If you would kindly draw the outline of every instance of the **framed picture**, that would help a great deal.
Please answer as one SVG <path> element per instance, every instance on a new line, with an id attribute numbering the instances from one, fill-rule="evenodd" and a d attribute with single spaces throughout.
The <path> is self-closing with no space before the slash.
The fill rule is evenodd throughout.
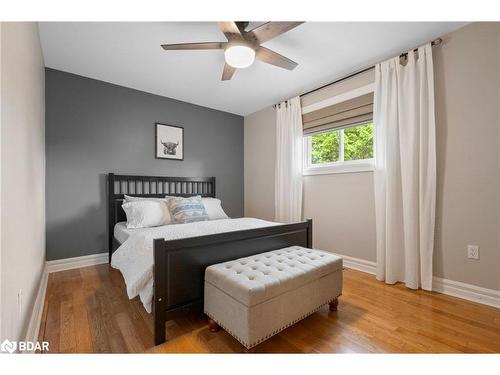
<path id="1" fill-rule="evenodd" d="M 184 160 L 184 130 L 182 127 L 158 123 L 155 123 L 155 156 L 157 159 L 161 159 Z"/>

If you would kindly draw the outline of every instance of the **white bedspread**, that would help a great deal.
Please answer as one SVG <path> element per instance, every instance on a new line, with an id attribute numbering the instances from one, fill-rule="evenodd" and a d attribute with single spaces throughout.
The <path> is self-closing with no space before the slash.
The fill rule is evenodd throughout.
<path id="1" fill-rule="evenodd" d="M 143 229 L 139 232 L 134 233 L 113 253 L 112 257 L 111 266 L 120 270 L 124 278 L 126 284 L 128 297 L 131 299 L 139 295 L 142 303 L 147 311 L 151 313 L 151 306 L 153 295 L 153 240 L 159 238 L 164 238 L 167 240 L 171 240 L 205 235 L 279 225 L 280 223 L 271 222 L 253 218 L 240 218 L 238 219 L 227 219 L 181 224 L 175 224 Z"/>
<path id="2" fill-rule="evenodd" d="M 126 226 L 126 222 L 120 222 L 115 225 L 113 234 L 114 234 L 115 239 L 121 244 L 125 242 L 132 233 L 133 235 L 134 231 L 138 233 L 139 232 L 145 228 L 129 229 Z"/>

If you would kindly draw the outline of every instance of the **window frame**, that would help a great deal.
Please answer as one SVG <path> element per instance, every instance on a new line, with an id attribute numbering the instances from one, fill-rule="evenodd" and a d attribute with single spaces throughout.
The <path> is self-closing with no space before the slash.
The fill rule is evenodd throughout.
<path id="1" fill-rule="evenodd" d="M 304 135 L 303 140 L 303 175 L 316 175 L 327 174 L 346 173 L 369 172 L 375 170 L 375 125 L 372 120 L 352 124 L 336 129 L 335 128 L 327 131 L 339 131 L 339 161 L 335 162 L 316 164 L 317 165 L 312 164 L 312 136 L 315 134 Z M 344 130 L 350 128 L 363 125 L 373 123 L 373 158 L 367 159 L 352 160 L 344 161 Z"/>

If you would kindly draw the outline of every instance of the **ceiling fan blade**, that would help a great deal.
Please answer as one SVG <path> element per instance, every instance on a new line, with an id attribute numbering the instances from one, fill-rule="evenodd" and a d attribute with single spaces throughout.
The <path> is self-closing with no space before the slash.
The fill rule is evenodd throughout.
<path id="1" fill-rule="evenodd" d="M 236 68 L 235 68 L 230 65 L 226 63 L 225 62 L 221 80 L 223 81 L 230 80 L 235 72 L 236 70 Z"/>
<path id="2" fill-rule="evenodd" d="M 266 63 L 274 65 L 288 70 L 292 70 L 299 64 L 267 48 L 260 46 L 256 52 L 256 59 Z"/>
<path id="3" fill-rule="evenodd" d="M 261 44 L 274 38 L 300 25 L 305 22 L 267 22 L 262 25 L 257 27 L 253 29 L 246 34 L 248 34 L 256 39 Z"/>
<path id="4" fill-rule="evenodd" d="M 202 50 L 221 49 L 225 49 L 226 42 L 202 42 L 198 43 L 192 43 L 170 44 L 164 44 L 160 46 L 165 50 Z"/>
<path id="5" fill-rule="evenodd" d="M 242 36 L 240 31 L 235 22 L 231 21 L 227 21 L 223 22 L 218 22 L 218 26 L 219 28 L 224 34 L 228 40 L 229 41 L 242 39 Z"/>

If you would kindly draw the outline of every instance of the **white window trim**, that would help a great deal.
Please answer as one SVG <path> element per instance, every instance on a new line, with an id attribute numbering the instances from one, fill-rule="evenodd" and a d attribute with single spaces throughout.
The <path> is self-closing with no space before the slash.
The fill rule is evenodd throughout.
<path id="1" fill-rule="evenodd" d="M 304 167 L 303 171 L 303 175 L 307 176 L 314 175 L 334 174 L 343 173 L 373 172 L 375 168 L 375 164 L 374 159 L 364 159 L 362 160 L 356 160 L 340 162 L 330 163 L 326 163 L 316 166 Z"/>
<path id="2" fill-rule="evenodd" d="M 312 140 L 311 136 L 304 136 L 303 141 L 303 175 L 320 175 L 325 174 L 348 173 L 371 172 L 375 169 L 375 158 L 344 161 L 344 149 L 343 145 L 344 141 L 344 128 L 341 129 L 338 129 L 339 133 L 339 161 L 330 163 L 323 163 L 315 165 L 312 164 L 311 156 Z M 375 142 L 374 144 L 374 155 L 375 153 Z"/>
<path id="3" fill-rule="evenodd" d="M 375 158 L 358 160 L 344 161 L 344 149 L 343 145 L 344 137 L 344 128 L 348 128 L 352 126 L 348 126 L 338 129 L 340 132 L 339 149 L 339 162 L 325 163 L 313 165 L 311 161 L 311 149 L 312 145 L 311 136 L 304 136 L 303 147 L 303 175 L 318 175 L 325 174 L 346 173 L 371 172 L 375 170 Z M 374 91 L 374 82 L 356 89 L 335 96 L 302 108 L 303 114 L 351 99 Z M 373 153 L 375 156 L 375 133 L 374 135 Z"/>

